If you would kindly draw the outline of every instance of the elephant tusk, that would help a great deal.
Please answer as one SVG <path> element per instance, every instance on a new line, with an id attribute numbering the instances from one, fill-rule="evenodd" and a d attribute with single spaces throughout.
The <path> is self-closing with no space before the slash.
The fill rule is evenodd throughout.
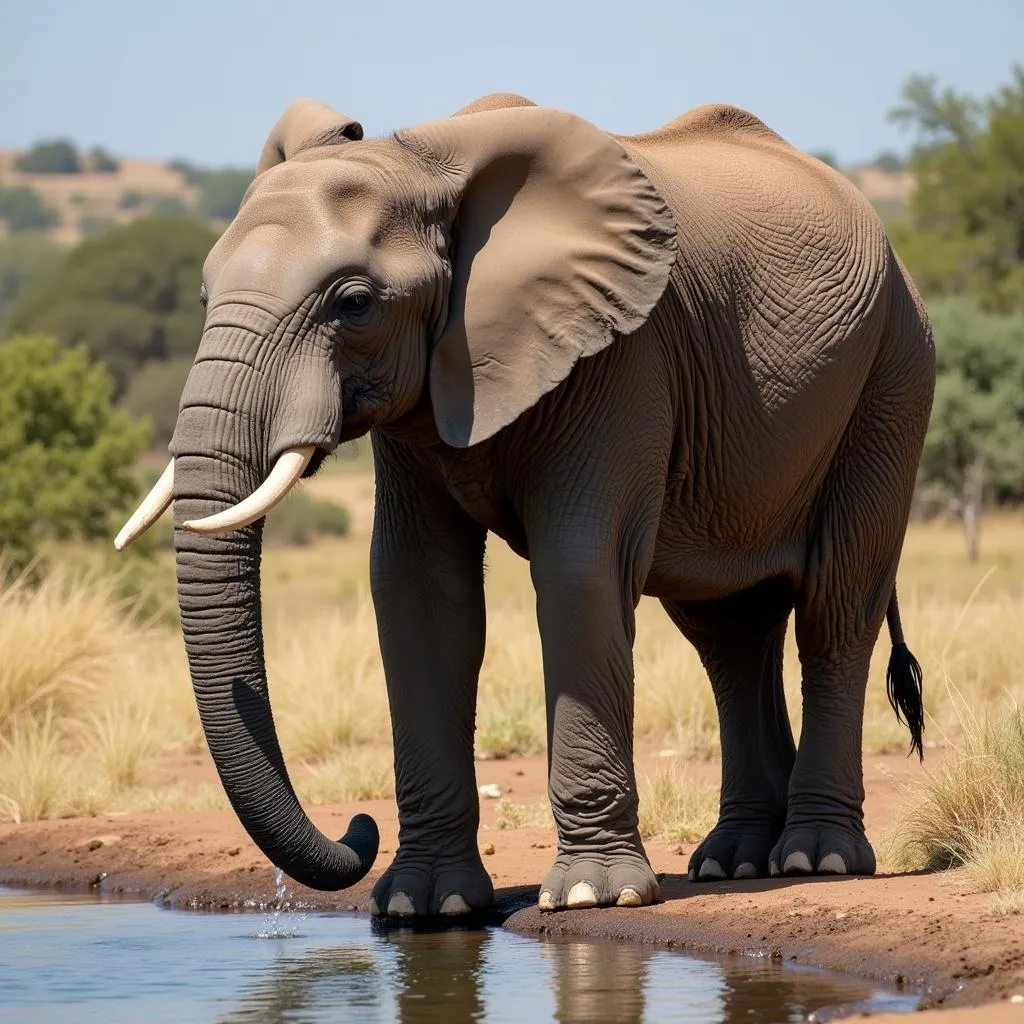
<path id="1" fill-rule="evenodd" d="M 149 529 L 171 505 L 173 496 L 174 460 L 171 459 L 158 480 L 130 518 L 118 533 L 114 541 L 115 550 L 121 551 Z"/>
<path id="2" fill-rule="evenodd" d="M 186 521 L 182 525 L 184 530 L 204 534 L 215 534 L 243 528 L 264 516 L 283 500 L 302 475 L 316 450 L 314 446 L 303 446 L 285 450 L 278 459 L 264 483 L 246 499 L 223 511 L 199 520 Z"/>

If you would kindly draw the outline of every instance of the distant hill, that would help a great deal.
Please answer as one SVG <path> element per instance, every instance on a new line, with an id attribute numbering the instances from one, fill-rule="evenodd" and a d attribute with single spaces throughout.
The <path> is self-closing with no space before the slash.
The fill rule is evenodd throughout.
<path id="1" fill-rule="evenodd" d="M 25 151 L 0 148 L 0 190 L 21 187 L 31 188 L 58 222 L 43 231 L 55 242 L 70 245 L 146 214 L 193 215 L 216 226 L 225 224 L 225 216 L 202 216 L 204 206 L 227 214 L 236 195 L 239 200 L 247 182 L 245 171 L 202 171 L 177 161 L 173 167 L 155 160 L 114 157 L 118 169 L 104 173 L 86 168 L 78 173 L 46 173 L 18 171 L 14 164 Z M 843 169 L 886 219 L 900 214 L 915 184 L 912 176 L 904 171 L 891 172 L 869 164 Z M 204 203 L 203 182 L 213 178 L 220 178 L 219 203 Z M 7 233 L 7 222 L 0 218 L 0 238 Z M 222 209 L 225 187 L 227 191 L 227 209 Z"/>
<path id="2" fill-rule="evenodd" d="M 194 208 L 198 198 L 198 188 L 187 183 L 183 172 L 171 169 L 159 161 L 127 158 L 119 158 L 117 171 L 102 173 L 88 170 L 78 173 L 29 173 L 16 171 L 13 164 L 22 151 L 4 148 L 0 153 L 0 188 L 27 186 L 38 194 L 44 205 L 57 213 L 61 222 L 44 232 L 54 240 L 64 244 L 73 244 L 90 234 L 98 233 L 105 227 L 126 223 L 141 215 L 158 212 L 162 205 L 166 211 L 183 212 Z M 5 234 L 6 224 L 0 220 L 0 235 Z"/>

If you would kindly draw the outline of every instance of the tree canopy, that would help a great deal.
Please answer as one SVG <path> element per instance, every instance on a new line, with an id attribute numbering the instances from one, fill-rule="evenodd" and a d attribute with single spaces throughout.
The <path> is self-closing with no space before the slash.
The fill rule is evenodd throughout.
<path id="1" fill-rule="evenodd" d="M 84 346 L 61 350 L 54 338 L 27 335 L 0 343 L 0 553 L 15 569 L 25 566 L 37 554 L 42 543 L 50 539 L 94 538 L 108 536 L 110 517 L 124 513 L 138 489 L 133 469 L 147 442 L 148 428 L 112 406 L 112 381 L 103 366 L 91 364 Z"/>
<path id="2" fill-rule="evenodd" d="M 16 170 L 28 173 L 78 173 L 82 170 L 80 158 L 74 145 L 66 139 L 40 141 L 29 151 L 16 158 L 14 165 Z"/>
<path id="3" fill-rule="evenodd" d="M 41 234 L 17 234 L 5 239 L 0 239 L 0 338 L 9 311 L 18 298 L 54 270 L 65 254 L 62 248 Z"/>
<path id="4" fill-rule="evenodd" d="M 1024 67 L 1014 67 L 1010 83 L 982 101 L 939 87 L 934 77 L 913 76 L 903 88 L 903 101 L 889 116 L 913 133 L 915 142 L 907 166 L 917 179 L 905 223 L 892 227 L 893 240 L 918 286 L 926 296 L 966 294 L 975 296 L 986 309 L 998 311 L 1024 310 Z"/>
<path id="5" fill-rule="evenodd" d="M 201 333 L 204 315 L 199 300 L 202 266 L 217 236 L 210 228 L 187 219 L 141 219 L 79 244 L 68 256 L 57 273 L 47 277 L 24 295 L 10 312 L 9 329 L 13 333 L 54 335 L 65 347 L 85 343 L 92 358 L 103 361 L 114 379 L 116 396 L 123 394 L 135 372 L 151 360 L 160 362 L 194 356 Z"/>

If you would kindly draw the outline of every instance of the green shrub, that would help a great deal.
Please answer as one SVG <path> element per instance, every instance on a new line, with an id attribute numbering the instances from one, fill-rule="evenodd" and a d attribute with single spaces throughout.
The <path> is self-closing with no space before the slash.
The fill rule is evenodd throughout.
<path id="1" fill-rule="evenodd" d="M 43 231 L 59 222 L 59 217 L 56 212 L 46 206 L 36 191 L 28 186 L 13 186 L 0 189 L 0 218 L 6 221 L 10 232 L 14 233 L 32 231 Z"/>
<path id="2" fill-rule="evenodd" d="M 284 502 L 267 517 L 264 529 L 264 544 L 274 547 L 299 547 L 308 545 L 318 536 L 347 536 L 350 524 L 350 516 L 345 508 L 331 501 L 314 498 L 303 491 L 293 491 Z"/>
<path id="3" fill-rule="evenodd" d="M 126 190 L 121 193 L 119 201 L 119 207 L 123 210 L 133 210 L 139 208 L 145 201 L 145 195 L 137 190 Z"/>
<path id="4" fill-rule="evenodd" d="M 0 549 L 8 565 L 18 569 L 33 561 L 43 541 L 108 537 L 111 517 L 121 515 L 136 499 L 136 482 L 132 468 L 146 444 L 148 430 L 111 406 L 112 381 L 102 366 L 90 364 L 84 347 L 61 351 L 55 338 L 26 336 L 0 343 Z"/>
<path id="5" fill-rule="evenodd" d="M 14 166 L 16 170 L 27 173 L 78 173 L 82 170 L 80 160 L 74 145 L 66 140 L 49 140 L 37 143 L 31 150 L 15 159 Z"/>

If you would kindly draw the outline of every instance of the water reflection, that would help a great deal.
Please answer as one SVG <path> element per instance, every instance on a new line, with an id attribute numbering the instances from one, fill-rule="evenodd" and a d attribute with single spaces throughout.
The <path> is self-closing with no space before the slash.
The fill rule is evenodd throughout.
<path id="1" fill-rule="evenodd" d="M 71 1019 L 79 1022 L 154 1021 L 215 1021 L 224 1024 L 300 1024 L 342 1020 L 412 1024 L 471 1021 L 641 1024 L 645 1022 L 782 1022 L 806 1020 L 812 1009 L 869 1003 L 871 1009 L 912 1009 L 915 1000 L 887 1001 L 866 982 L 754 960 L 702 960 L 664 949 L 602 941 L 556 939 L 538 940 L 496 929 L 436 931 L 372 929 L 365 919 L 343 914 L 307 914 L 290 939 L 257 940 L 258 916 L 164 912 L 150 905 L 20 901 L 0 890 L 0 991 L 4 992 L 3 1020 Z"/>
<path id="2" fill-rule="evenodd" d="M 641 1024 L 665 1020 L 728 1024 L 802 1021 L 828 1007 L 857 1006 L 912 1010 L 915 999 L 872 990 L 869 984 L 816 971 L 795 969 L 756 959 L 721 962 L 696 959 L 657 948 L 594 940 L 528 939 L 492 930 L 415 931 L 394 929 L 376 937 L 374 949 L 330 948 L 299 956 L 281 955 L 272 970 L 261 973 L 237 998 L 237 1008 L 222 1018 L 223 1024 L 268 1024 L 325 1019 L 324 1012 L 345 1010 L 345 1020 L 393 1020 L 402 1024 L 472 1021 L 555 1021 L 562 1024 Z"/>

